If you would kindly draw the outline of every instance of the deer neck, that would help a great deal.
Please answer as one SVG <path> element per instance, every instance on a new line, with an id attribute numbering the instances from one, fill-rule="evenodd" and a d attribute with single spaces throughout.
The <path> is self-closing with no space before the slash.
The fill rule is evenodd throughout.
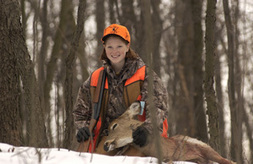
<path id="1" fill-rule="evenodd" d="M 147 156 L 157 157 L 156 150 L 156 148 L 157 150 L 155 141 L 154 137 L 156 136 L 149 134 L 151 135 L 148 135 L 146 144 L 145 145 L 141 147 L 135 144 L 133 144 L 134 147 L 138 149 L 144 154 Z M 160 137 L 159 135 L 158 137 Z"/>

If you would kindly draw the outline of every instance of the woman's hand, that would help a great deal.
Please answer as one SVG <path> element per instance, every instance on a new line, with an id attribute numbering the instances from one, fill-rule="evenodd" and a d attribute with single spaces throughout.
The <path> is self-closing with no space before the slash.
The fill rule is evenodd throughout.
<path id="1" fill-rule="evenodd" d="M 80 128 L 77 133 L 76 137 L 78 142 L 81 143 L 79 142 L 83 142 L 89 139 L 90 135 L 90 132 L 88 127 L 82 127 L 84 128 Z"/>
<path id="2" fill-rule="evenodd" d="M 147 141 L 147 137 L 149 132 L 148 131 L 145 127 L 141 126 L 140 126 L 138 127 L 137 128 L 137 129 L 133 131 L 132 135 L 133 139 L 133 143 L 141 147 L 145 145 Z"/>

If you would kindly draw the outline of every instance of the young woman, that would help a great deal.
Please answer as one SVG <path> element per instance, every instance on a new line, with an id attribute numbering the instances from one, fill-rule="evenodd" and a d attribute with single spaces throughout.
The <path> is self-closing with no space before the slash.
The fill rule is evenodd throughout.
<path id="1" fill-rule="evenodd" d="M 157 124 L 163 136 L 167 136 L 167 92 L 160 79 L 153 71 L 148 69 L 140 57 L 130 47 L 130 35 L 126 27 L 116 24 L 112 24 L 104 30 L 104 34 L 102 40 L 104 48 L 100 59 L 103 61 L 103 66 L 92 73 L 92 74 L 83 84 L 80 88 L 79 91 L 75 108 L 73 113 L 76 126 L 77 126 L 78 130 L 76 137 L 78 142 L 82 142 L 89 139 L 90 133 L 88 128 L 90 123 L 92 112 L 92 101 L 100 71 L 105 70 L 106 74 L 106 79 L 102 103 L 99 120 L 93 132 L 94 134 L 94 143 L 98 144 L 102 136 L 106 136 L 108 132 L 108 126 L 110 122 L 121 115 L 130 105 L 132 103 L 136 101 L 141 101 L 143 106 L 145 106 L 143 114 L 139 118 L 139 119 L 146 122 L 142 126 L 133 131 L 133 136 L 135 144 L 141 146 L 145 145 L 147 134 L 152 132 L 150 110 L 156 110 Z M 150 109 L 147 101 L 148 91 L 147 93 L 148 85 L 148 76 L 151 72 L 153 73 L 154 87 L 154 93 L 153 102 L 155 105 L 155 109 Z M 89 149 L 91 152 L 91 145 Z"/>

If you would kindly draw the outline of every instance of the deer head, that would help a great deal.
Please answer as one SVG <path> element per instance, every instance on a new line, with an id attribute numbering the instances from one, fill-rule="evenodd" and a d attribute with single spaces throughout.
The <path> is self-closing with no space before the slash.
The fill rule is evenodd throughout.
<path id="1" fill-rule="evenodd" d="M 108 128 L 109 132 L 109 135 L 108 135 L 104 144 L 104 150 L 107 151 L 111 151 L 115 149 L 126 145 L 133 142 L 132 133 L 132 131 L 144 123 L 138 120 L 137 121 L 137 116 L 140 112 L 140 104 L 139 102 L 135 102 L 130 105 L 130 106 L 120 117 L 111 122 L 111 123 Z"/>

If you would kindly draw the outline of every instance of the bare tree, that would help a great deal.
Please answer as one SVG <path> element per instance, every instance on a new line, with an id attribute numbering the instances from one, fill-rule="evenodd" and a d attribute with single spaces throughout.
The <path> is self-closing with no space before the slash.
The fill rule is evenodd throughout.
<path id="1" fill-rule="evenodd" d="M 42 38 L 40 52 L 38 55 L 38 61 L 37 59 L 38 67 L 38 78 L 39 94 L 41 97 L 41 101 L 40 99 L 41 106 L 43 110 L 44 112 L 45 110 L 44 91 L 44 86 L 45 76 L 44 72 L 45 66 L 45 59 L 47 55 L 48 45 L 48 38 L 47 40 L 48 34 L 48 30 L 49 32 L 48 25 L 47 15 L 48 13 L 47 9 L 48 5 L 48 0 L 44 0 L 46 1 L 43 1 L 41 25 L 42 25 Z M 38 9 L 37 12 L 39 11 Z"/>
<path id="2" fill-rule="evenodd" d="M 235 90 L 237 97 L 238 106 L 237 108 L 238 112 L 236 112 L 236 120 L 238 121 L 236 127 L 237 125 L 238 130 L 236 135 L 238 136 L 238 141 L 237 139 L 238 145 L 238 151 L 233 153 L 238 154 L 239 152 L 239 157 L 242 164 L 243 162 L 243 157 L 242 138 L 243 133 L 242 128 L 242 120 L 243 112 L 240 111 L 245 111 L 245 103 L 243 88 L 243 80 L 244 76 L 241 68 L 240 57 L 242 56 L 239 52 L 240 45 L 239 41 L 240 35 L 240 30 L 238 29 L 239 25 L 240 12 L 239 8 L 240 8 L 239 4 L 239 0 L 234 1 L 235 5 L 234 6 L 234 30 L 234 39 L 235 54 L 234 59 L 235 65 L 234 69 L 235 77 L 234 75 L 235 81 Z M 229 23 L 227 21 L 226 27 Z"/>
<path id="3" fill-rule="evenodd" d="M 53 145 L 53 142 L 51 128 L 51 120 L 50 113 L 51 109 L 50 102 L 50 92 L 52 87 L 53 81 L 57 66 L 57 61 L 60 57 L 60 53 L 63 46 L 63 42 L 67 27 L 68 19 L 70 15 L 69 13 L 73 13 L 69 10 L 73 10 L 72 8 L 71 1 L 66 0 L 62 0 L 61 3 L 61 10 L 59 18 L 60 20 L 54 39 L 54 43 L 49 61 L 47 64 L 46 69 L 45 81 L 44 86 L 44 91 L 45 109 L 45 113 L 47 117 L 47 124 L 48 136 L 50 143 L 50 145 Z"/>
<path id="4" fill-rule="evenodd" d="M 76 56 L 76 52 L 78 49 L 80 38 L 83 31 L 84 25 L 84 15 L 86 0 L 79 0 L 78 14 L 77 21 L 77 26 L 74 34 L 72 39 L 70 52 L 67 57 L 66 62 L 66 77 L 64 90 L 65 96 L 65 103 L 66 109 L 65 107 L 66 115 L 66 119 L 65 123 L 66 125 L 65 129 L 64 142 L 64 147 L 70 149 L 71 147 L 71 143 L 73 139 L 74 132 L 75 132 L 72 113 L 73 107 L 73 67 L 75 60 Z"/>
<path id="5" fill-rule="evenodd" d="M 214 71 L 215 51 L 215 31 L 216 13 L 215 15 L 216 7 L 216 0 L 209 0 L 207 1 L 206 22 L 206 33 L 205 37 L 206 47 L 206 52 L 205 73 L 205 81 L 204 85 L 205 89 L 205 94 L 207 106 L 207 113 L 209 117 L 209 120 L 208 125 L 210 129 L 210 145 L 217 151 L 221 150 L 220 149 L 219 144 L 219 118 L 216 100 L 216 97 L 214 88 Z"/>
<path id="6" fill-rule="evenodd" d="M 0 18 L 2 23 L 3 29 L 5 29 L 1 35 L 7 44 L 0 44 L 7 47 L 4 49 L 9 51 L 2 51 L 10 55 L 13 54 L 12 60 L 16 62 L 12 66 L 16 69 L 17 73 L 12 72 L 13 77 L 8 75 L 1 75 L 1 78 L 7 77 L 11 77 L 17 80 L 13 89 L 16 89 L 15 93 L 20 92 L 21 88 L 17 88 L 21 83 L 24 94 L 17 94 L 19 95 L 13 95 L 16 101 L 12 100 L 15 104 L 16 107 L 9 107 L 4 110 L 9 110 L 13 111 L 9 113 L 16 117 L 9 117 L 9 119 L 13 119 L 11 123 L 7 120 L 0 120 L 10 124 L 14 128 L 10 128 L 7 124 L 3 129 L 8 129 L 9 131 L 8 137 L 12 138 L 12 144 L 20 144 L 21 142 L 20 138 L 21 134 L 20 132 L 21 128 L 20 115 L 20 109 L 22 104 L 25 110 L 26 114 L 27 123 L 26 132 L 27 130 L 26 137 L 27 139 L 26 144 L 31 146 L 40 147 L 46 147 L 48 146 L 46 134 L 44 115 L 40 105 L 40 99 L 38 89 L 38 85 L 36 79 L 32 61 L 31 60 L 28 52 L 23 34 L 24 34 L 21 22 L 20 21 L 20 9 L 18 1 L 12 1 L 11 3 L 6 1 L 1 1 L 1 11 L 6 13 L 0 16 L 9 16 Z M 23 99 L 23 104 L 20 103 L 20 95 L 22 95 Z M 6 38 L 3 36 L 9 36 Z M 6 133 L 0 133 L 5 135 Z"/>
<path id="7" fill-rule="evenodd" d="M 138 19 L 136 14 L 135 13 L 134 1 L 132 0 L 129 0 L 125 1 L 121 1 L 121 7 L 122 13 L 120 16 L 119 11 L 121 9 L 118 9 L 119 8 L 118 5 L 117 5 L 117 12 L 120 24 L 121 24 L 127 27 L 131 35 L 131 47 L 139 53 L 138 48 L 139 43 L 136 38 L 136 37 L 138 34 L 138 23 L 137 19 Z M 117 4 L 117 2 L 115 3 Z M 139 2 L 140 4 L 140 1 Z"/>
<path id="8" fill-rule="evenodd" d="M 17 42 L 16 33 L 20 33 L 19 40 L 22 41 L 23 37 L 22 32 L 22 28 L 20 24 L 19 13 L 19 8 L 17 0 L 11 3 L 6 1 L 2 0 L 0 2 L 0 38 L 0 51 L 1 53 L 0 58 L 1 62 L 0 71 L 0 88 L 1 92 L 0 97 L 0 133 L 0 142 L 2 142 L 17 145 L 17 146 L 21 145 L 22 141 L 21 139 L 22 135 L 21 128 L 22 130 L 21 117 L 21 101 L 20 97 L 21 93 L 20 86 L 20 67 L 16 63 L 18 62 L 16 56 L 18 50 L 16 46 L 22 45 L 22 42 Z"/>
<path id="9" fill-rule="evenodd" d="M 176 53 L 177 49 L 176 34 L 176 28 L 174 25 L 175 19 L 173 19 L 175 14 L 174 12 L 175 8 L 175 1 L 168 10 L 169 11 L 170 11 L 167 15 L 165 23 L 169 22 L 173 23 L 165 29 L 163 29 L 164 31 L 162 37 L 162 45 L 163 49 L 162 49 L 165 53 L 166 54 L 164 63 L 163 64 L 164 69 L 166 74 L 170 77 L 167 82 L 167 89 L 169 96 L 169 103 L 168 107 L 169 112 L 168 117 L 169 117 L 168 121 L 169 127 L 169 131 L 168 131 L 170 135 L 173 135 L 177 133 L 175 129 L 176 125 L 175 123 L 176 121 L 176 113 L 177 115 L 176 107 L 177 97 L 176 97 L 177 84 L 178 78 L 176 81 L 177 76 L 176 69 L 176 60 L 175 60 L 177 55 Z"/>
<path id="10" fill-rule="evenodd" d="M 146 51 L 143 43 L 145 42 L 145 34 L 143 29 L 144 25 L 143 27 L 145 16 L 144 7 L 142 6 L 142 2 L 140 1 L 138 1 L 138 7 L 140 11 L 140 15 L 136 16 L 139 19 L 136 22 L 136 26 L 135 31 L 136 29 L 135 37 L 136 37 L 135 48 L 138 53 L 140 56 L 144 61 L 145 62 L 147 62 L 147 55 L 145 53 Z"/>
<path id="11" fill-rule="evenodd" d="M 206 115 L 204 107 L 203 78 L 204 74 L 203 67 L 203 40 L 202 19 L 202 15 L 203 1 L 195 0 L 193 0 L 191 3 L 192 12 L 193 30 L 194 35 L 192 55 L 193 61 L 193 89 L 195 94 L 193 94 L 193 100 L 194 104 L 193 105 L 195 116 L 196 133 L 195 136 L 200 138 L 201 140 L 206 142 L 208 141 L 207 130 L 207 126 Z"/>
<path id="12" fill-rule="evenodd" d="M 101 38 L 102 38 L 105 26 L 105 11 L 104 0 L 96 0 L 96 25 L 97 29 L 96 36 L 97 45 L 96 52 L 96 60 L 98 60 L 100 56 L 101 52 L 102 54 L 103 45 L 101 43 Z M 98 64 L 97 69 L 99 66 Z"/>
<path id="13" fill-rule="evenodd" d="M 222 72 L 221 63 L 221 57 L 220 55 L 216 55 L 214 61 L 215 68 L 214 72 L 215 82 L 215 89 L 217 100 L 217 106 L 219 113 L 219 122 L 220 140 L 220 145 L 224 145 L 220 147 L 220 152 L 222 156 L 226 156 L 227 154 L 226 145 L 227 145 L 225 137 L 225 130 L 224 111 L 224 102 L 223 97 L 224 95 L 222 91 L 222 75 L 221 70 Z M 216 27 L 215 37 L 215 45 L 216 43 L 215 47 L 217 54 L 221 54 L 223 53 L 218 50 L 217 45 L 218 43 L 223 42 L 222 34 L 221 33 L 223 29 L 222 27 Z M 219 28 L 221 29 L 218 29 Z"/>
<path id="14" fill-rule="evenodd" d="M 160 48 L 161 38 L 163 30 L 162 31 L 163 22 L 160 16 L 160 11 L 159 6 L 161 3 L 161 1 L 159 0 L 151 0 L 151 4 L 153 11 L 152 15 L 153 33 L 153 53 L 152 51 L 154 58 L 153 57 L 154 63 L 154 71 L 159 75 L 157 76 L 161 76 L 161 59 Z"/>
<path id="15" fill-rule="evenodd" d="M 150 72 L 149 70 L 148 85 L 149 83 L 148 92 L 148 97 L 150 108 L 150 109 L 154 109 L 153 96 L 154 92 L 153 91 L 153 77 L 152 73 L 153 65 L 152 66 L 153 60 L 153 53 L 152 55 L 153 49 L 153 30 L 151 14 L 151 4 L 150 0 L 142 0 L 141 3 L 143 8 L 144 20 L 144 24 L 145 42 L 144 41 L 145 48 L 145 53 L 147 56 L 147 61 L 149 68 Z M 159 164 L 163 163 L 162 162 L 162 155 L 161 157 L 162 152 L 161 148 L 160 137 L 157 135 L 155 135 L 155 138 L 154 138 L 156 145 L 156 150 L 159 162 Z M 157 127 L 156 122 L 155 112 L 156 111 L 152 110 L 150 112 L 153 129 L 153 133 L 156 134 L 159 134 Z"/>
<path id="16" fill-rule="evenodd" d="M 178 43 L 177 58 L 177 64 L 175 70 L 178 78 L 174 78 L 179 80 L 177 82 L 179 87 L 177 91 L 177 103 L 175 108 L 176 112 L 176 129 L 177 133 L 184 134 L 191 136 L 195 136 L 196 132 L 195 117 L 193 105 L 194 104 L 193 97 L 193 79 L 192 81 L 193 73 L 193 57 L 192 59 L 193 53 L 193 44 L 192 40 L 194 39 L 192 16 L 191 7 L 191 1 L 186 1 L 180 0 L 176 2 L 175 11 L 175 22 L 177 39 Z"/>
<path id="17" fill-rule="evenodd" d="M 228 65 L 229 71 L 228 84 L 229 104 L 231 116 L 231 155 L 233 159 L 235 159 L 238 164 L 242 163 L 242 126 L 241 115 L 239 111 L 238 104 L 238 102 L 236 98 L 235 77 L 235 57 L 236 53 L 235 36 L 235 29 L 232 23 L 229 5 L 227 0 L 223 0 L 223 4 L 225 20 L 226 27 L 227 31 L 228 47 Z"/>
<path id="18" fill-rule="evenodd" d="M 116 1 L 117 0 L 109 0 L 109 20 L 110 24 L 116 23 L 116 20 L 114 12 L 114 5 Z"/>

